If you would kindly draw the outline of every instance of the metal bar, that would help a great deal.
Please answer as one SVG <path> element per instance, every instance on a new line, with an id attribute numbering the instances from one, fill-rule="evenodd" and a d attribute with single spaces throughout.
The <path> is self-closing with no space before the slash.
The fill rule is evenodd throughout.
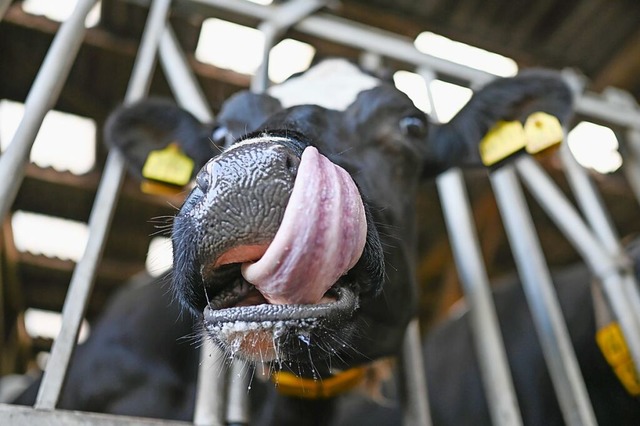
<path id="1" fill-rule="evenodd" d="M 189 66 L 185 54 L 181 49 L 170 24 L 167 22 L 160 41 L 159 51 L 160 61 L 165 73 L 166 77 L 178 104 L 192 113 L 202 122 L 212 122 L 214 118 L 206 99 Z M 227 387 L 227 371 L 224 371 L 224 353 L 205 336 L 200 352 L 200 361 L 195 407 L 194 422 L 199 425 L 216 426 L 225 425 L 225 394 Z"/>
<path id="2" fill-rule="evenodd" d="M 618 271 L 629 266 L 619 259 L 612 258 L 599 244 L 573 206 L 569 203 L 561 192 L 533 159 L 524 156 L 516 161 L 516 166 L 520 175 L 532 194 L 580 254 L 593 272 L 603 283 L 603 288 L 623 331 L 635 365 L 640 365 L 640 332 L 636 323 L 634 313 L 626 294 L 621 288 L 625 285 Z"/>
<path id="3" fill-rule="evenodd" d="M 590 226 L 608 254 L 621 265 L 628 264 L 629 267 L 618 269 L 621 276 L 621 289 L 625 294 L 636 323 L 636 330 L 640 333 L 640 290 L 631 265 L 631 261 L 626 254 L 612 223 L 610 218 L 607 214 L 603 203 L 593 182 L 583 167 L 579 165 L 571 153 L 567 144 L 562 144 L 560 153 L 568 180 L 582 212 Z"/>
<path id="4" fill-rule="evenodd" d="M 224 368 L 224 353 L 209 339 L 205 338 L 201 349 L 199 374 L 198 377 L 194 420 L 194 424 L 202 426 L 221 426 L 225 425 L 225 409 L 226 379 L 227 372 Z"/>
<path id="5" fill-rule="evenodd" d="M 405 409 L 403 413 L 403 424 L 406 426 L 431 426 L 431 422 L 426 381 L 426 374 L 424 368 L 422 349 L 420 343 L 420 339 L 419 322 L 417 318 L 411 321 L 406 330 L 402 345 L 401 357 L 402 363 L 401 362 L 403 380 L 406 402 Z"/>
<path id="6" fill-rule="evenodd" d="M 249 363 L 239 359 L 235 359 L 231 365 L 230 378 L 230 382 L 227 395 L 227 406 L 226 417 L 227 425 L 240 426 L 248 425 L 250 420 L 249 415 L 249 404 L 250 378 L 253 368 Z"/>
<path id="7" fill-rule="evenodd" d="M 139 426 L 188 426 L 192 424 L 186 422 L 174 421 L 117 415 L 112 415 L 84 412 L 61 410 L 34 410 L 33 408 L 14 405 L 0 404 L 0 424 L 4 425 L 19 426 L 47 425 L 80 426 L 130 426 L 134 425 Z"/>
<path id="8" fill-rule="evenodd" d="M 622 255 L 623 251 L 619 243 L 618 237 L 615 231 L 610 219 L 604 210 L 604 207 L 595 187 L 583 167 L 579 165 L 571 153 L 567 144 L 563 143 L 560 149 L 560 157 L 570 185 L 582 212 L 593 230 L 608 251 L 613 255 Z"/>
<path id="9" fill-rule="evenodd" d="M 399 36 L 393 33 L 325 14 L 317 14 L 303 19 L 293 28 L 307 34 L 346 45 L 419 66 L 424 66 L 442 74 L 466 80 L 474 87 L 484 84 L 496 77 L 486 72 L 448 61 L 420 52 L 415 48 L 411 39 Z M 593 93 L 586 93 L 576 98 L 575 108 L 578 113 L 600 118 L 613 124 L 640 129 L 640 110 L 619 105 Z M 245 15 L 261 20 L 269 20 L 275 8 L 262 6 L 245 1 L 227 0 L 189 0 L 192 2 Z"/>
<path id="10" fill-rule="evenodd" d="M 438 177 L 436 181 L 451 245 L 466 300 L 470 307 L 471 324 L 474 344 L 478 355 L 478 360 L 492 420 L 494 425 L 522 425 L 522 420 L 509 367 L 487 274 L 485 269 L 462 173 L 460 169 L 450 169 Z M 435 73 L 430 69 L 421 66 L 417 71 L 425 80 L 432 119 L 439 123 L 438 111 L 429 85 L 435 78 Z"/>
<path id="11" fill-rule="evenodd" d="M 575 108 L 576 112 L 582 114 L 602 119 L 612 124 L 627 127 L 638 130 L 640 130 L 640 110 L 612 102 L 599 95 L 591 93 L 584 93 L 576 98 Z"/>
<path id="12" fill-rule="evenodd" d="M 54 409 L 58 401 L 68 366 L 77 340 L 79 329 L 93 285 L 97 266 L 102 255 L 111 221 L 115 210 L 118 194 L 124 174 L 124 160 L 119 152 L 112 151 L 108 157 L 89 220 L 90 238 L 82 258 L 75 268 L 65 300 L 62 315 L 62 328 L 52 347 L 51 356 L 48 362 L 38 394 L 35 407 L 41 409 Z M 154 70 L 155 54 L 171 0 L 157 0 L 152 3 L 139 51 L 126 94 L 126 101 L 131 102 L 140 98 L 146 93 Z"/>
<path id="13" fill-rule="evenodd" d="M 494 76 L 485 72 L 419 52 L 413 45 L 413 40 L 396 34 L 326 14 L 317 14 L 300 20 L 293 28 L 304 33 L 386 56 L 417 65 L 426 66 L 440 73 L 459 77 L 477 83 L 490 81 Z M 272 19 L 273 15 L 277 13 L 277 9 L 234 0 L 192 0 L 192 2 L 207 5 L 212 7 L 246 15 L 263 21 Z"/>
<path id="14" fill-rule="evenodd" d="M 508 426 L 523 424 L 516 397 L 494 305 L 489 286 L 489 282 L 482 258 L 461 171 L 457 169 L 450 169 L 437 178 L 437 185 L 456 264 L 464 290 L 465 297 L 470 307 L 471 325 L 481 373 L 493 424 Z"/>
<path id="15" fill-rule="evenodd" d="M 53 106 L 57 100 L 81 45 L 85 31 L 84 20 L 97 0 L 80 0 L 68 20 L 62 24 L 51 45 L 25 101 L 25 112 L 11 143 L 0 158 L 0 219 L 5 218 L 13 202 L 24 177 L 24 168 L 27 163 L 32 145 L 46 114 Z"/>
<path id="16" fill-rule="evenodd" d="M 581 426 L 597 424 L 562 314 L 547 266 L 538 241 L 530 214 L 512 166 L 507 165 L 493 172 L 490 178 L 516 262 L 550 374 L 565 421 L 569 425 Z"/>
<path id="17" fill-rule="evenodd" d="M 326 4 L 326 0 L 296 0 L 281 4 L 272 8 L 274 12 L 270 13 L 270 18 L 261 23 L 257 28 L 263 33 L 264 39 L 263 58 L 260 66 L 254 76 L 251 82 L 251 88 L 253 92 L 260 93 L 265 92 L 269 85 L 269 81 L 268 72 L 270 51 L 284 32 L 304 18 L 315 12 Z"/>
<path id="18" fill-rule="evenodd" d="M 188 110 L 203 123 L 213 122 L 214 117 L 206 98 L 198 83 L 196 78 L 191 69 L 186 56 L 182 50 L 174 33 L 169 23 L 167 23 L 160 41 L 159 52 L 160 62 L 165 74 L 170 87 L 179 104 L 184 108 Z"/>

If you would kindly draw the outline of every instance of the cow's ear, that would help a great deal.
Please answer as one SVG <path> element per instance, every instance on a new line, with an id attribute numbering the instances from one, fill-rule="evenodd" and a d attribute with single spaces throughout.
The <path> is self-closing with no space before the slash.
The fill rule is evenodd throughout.
<path id="1" fill-rule="evenodd" d="M 481 158 L 479 144 L 487 134 L 498 122 L 513 122 L 516 128 L 537 112 L 542 112 L 556 118 L 560 126 L 566 126 L 573 115 L 573 96 L 570 88 L 559 73 L 549 70 L 534 69 L 521 72 L 515 77 L 494 80 L 475 93 L 470 100 L 452 120 L 445 124 L 432 126 L 429 137 L 426 169 L 437 173 L 451 166 L 480 166 L 487 163 Z"/>
<path id="2" fill-rule="evenodd" d="M 217 117 L 217 121 L 220 126 L 227 130 L 228 134 L 232 140 L 236 140 L 247 134 L 257 130 L 270 116 L 283 109 L 281 103 L 275 98 L 265 94 L 258 94 L 247 91 L 242 91 L 235 94 L 224 103 Z"/>
<path id="3" fill-rule="evenodd" d="M 136 103 L 118 108 L 108 117 L 104 129 L 104 139 L 109 148 L 119 150 L 124 156 L 127 162 L 128 168 L 134 177 L 143 180 L 143 170 L 151 155 L 171 147 L 180 152 L 186 160 L 192 162 L 187 178 L 189 179 L 211 158 L 219 151 L 215 146 L 212 136 L 215 126 L 202 124 L 190 113 L 180 108 L 171 101 L 162 99 L 146 99 Z"/>

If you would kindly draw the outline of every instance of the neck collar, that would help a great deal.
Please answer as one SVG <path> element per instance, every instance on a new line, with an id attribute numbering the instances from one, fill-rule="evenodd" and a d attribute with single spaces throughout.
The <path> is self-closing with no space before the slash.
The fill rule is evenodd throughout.
<path id="1" fill-rule="evenodd" d="M 272 382 L 274 382 L 279 393 L 288 396 L 307 399 L 326 399 L 334 397 L 346 392 L 352 389 L 362 381 L 365 375 L 365 367 L 355 367 L 324 378 L 311 379 L 297 376 L 292 373 L 284 371 L 274 372 L 271 377 Z"/>

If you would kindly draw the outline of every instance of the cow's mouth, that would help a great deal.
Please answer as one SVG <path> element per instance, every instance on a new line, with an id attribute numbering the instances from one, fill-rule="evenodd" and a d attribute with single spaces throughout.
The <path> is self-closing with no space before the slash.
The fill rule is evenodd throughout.
<path id="1" fill-rule="evenodd" d="M 213 283 L 220 290 L 210 298 L 204 312 L 205 326 L 211 336 L 231 352 L 250 359 L 265 361 L 290 358 L 297 349 L 308 349 L 311 339 L 320 337 L 325 331 L 337 328 L 352 316 L 359 304 L 353 281 L 348 274 L 362 256 L 367 238 L 367 226 L 363 203 L 355 184 L 346 171 L 331 162 L 312 147 L 307 147 L 302 155 L 292 192 L 279 228 L 272 240 L 234 246 L 221 253 L 200 271 L 204 281 Z"/>

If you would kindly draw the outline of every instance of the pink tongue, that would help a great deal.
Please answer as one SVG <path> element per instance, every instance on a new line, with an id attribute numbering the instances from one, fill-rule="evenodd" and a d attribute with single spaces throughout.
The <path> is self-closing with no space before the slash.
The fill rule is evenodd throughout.
<path id="1" fill-rule="evenodd" d="M 366 239 L 366 222 L 363 204 L 353 180 L 345 170 L 334 164 L 312 147 L 307 147 L 303 153 L 292 193 L 278 231 L 261 259 L 254 263 L 243 263 L 242 270 L 243 277 L 258 289 L 270 304 L 314 304 L 319 302 L 327 290 L 343 275 L 356 264 L 362 254 Z"/>

